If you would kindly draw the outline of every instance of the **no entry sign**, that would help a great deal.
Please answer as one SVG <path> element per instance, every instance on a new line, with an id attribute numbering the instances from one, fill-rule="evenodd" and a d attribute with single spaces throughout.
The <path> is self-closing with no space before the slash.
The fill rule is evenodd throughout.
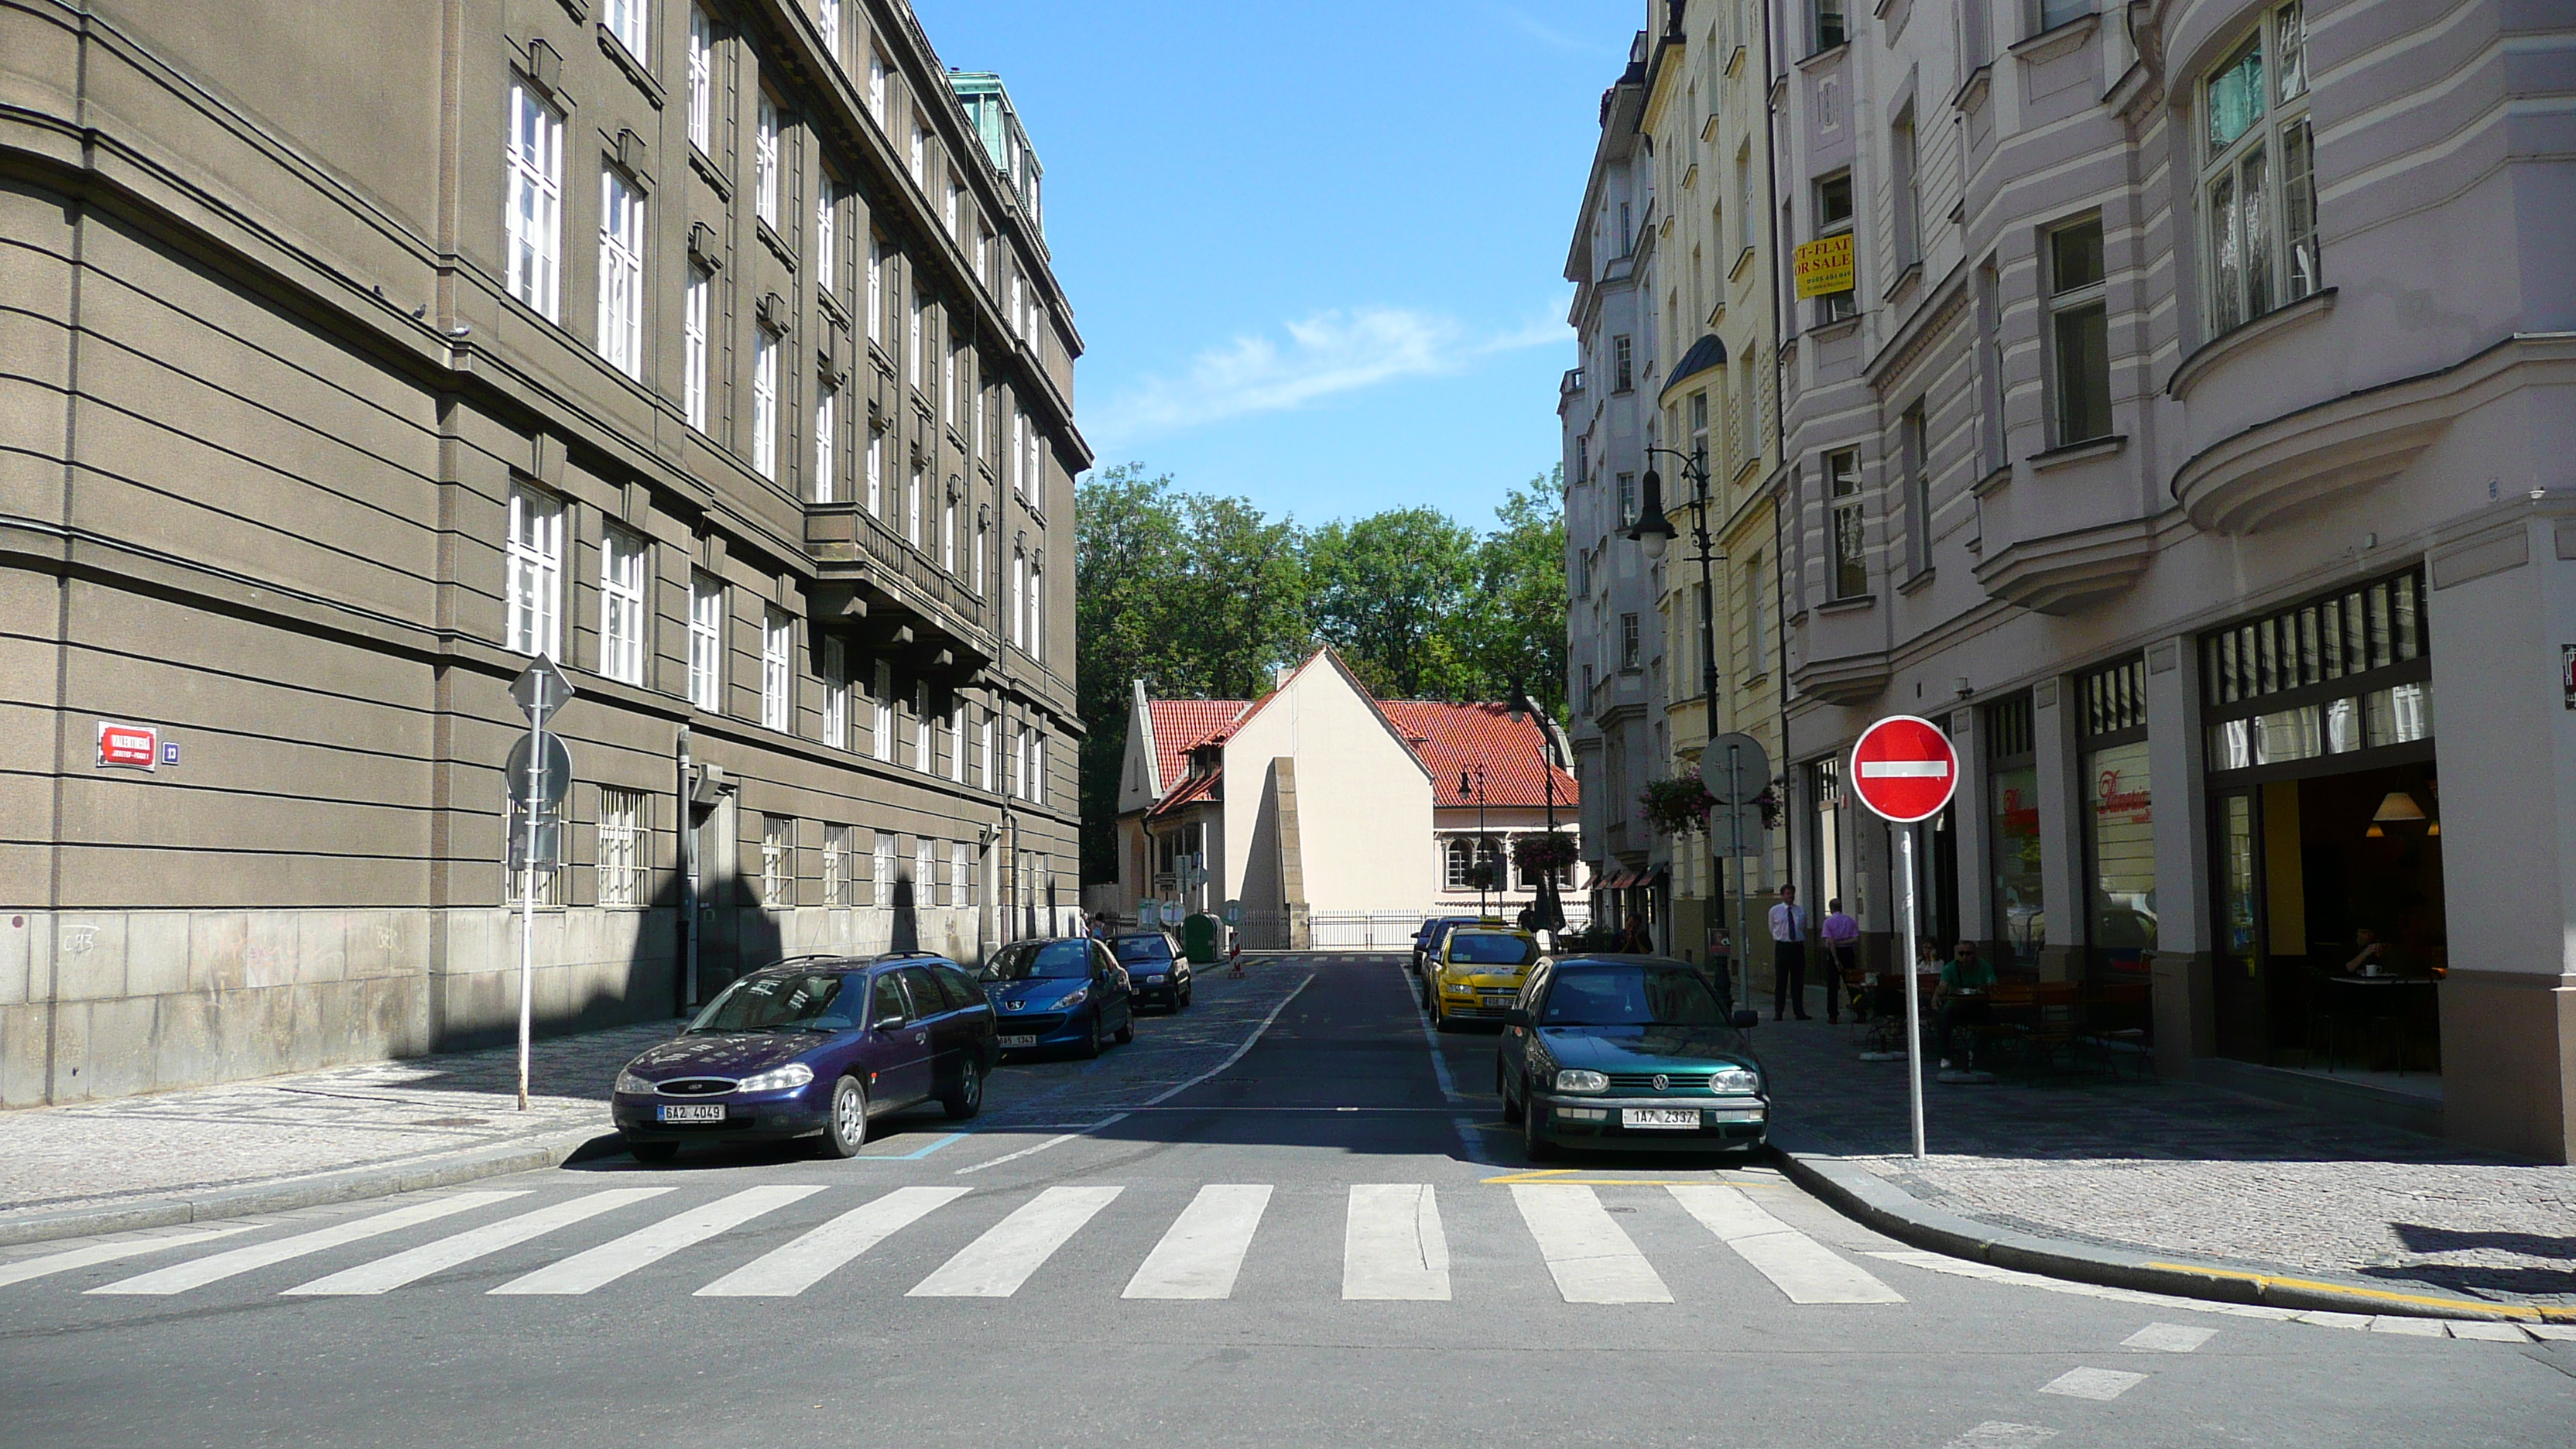
<path id="1" fill-rule="evenodd" d="M 1930 721 L 1902 714 L 1879 720 L 1865 731 L 1854 749 L 1852 774 L 1855 791 L 1864 805 L 1892 823 L 1911 823 L 1930 818 L 1947 806 L 1956 788 L 1958 772 L 1957 754 L 1945 733 Z"/>

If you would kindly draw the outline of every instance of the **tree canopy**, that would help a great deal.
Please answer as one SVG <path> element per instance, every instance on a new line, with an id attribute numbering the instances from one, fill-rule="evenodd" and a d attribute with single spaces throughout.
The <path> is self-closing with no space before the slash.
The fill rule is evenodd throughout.
<path id="1" fill-rule="evenodd" d="M 1429 508 L 1404 508 L 1306 530 L 1289 517 L 1271 519 L 1247 500 L 1184 492 L 1170 479 L 1124 463 L 1101 470 L 1080 483 L 1077 500 L 1078 705 L 1091 730 L 1082 747 L 1083 878 L 1104 881 L 1116 870 L 1114 825 L 1133 680 L 1160 697 L 1253 698 L 1268 689 L 1277 669 L 1325 643 L 1338 649 L 1367 686 L 1385 698 L 1506 699 L 1516 683 L 1553 716 L 1564 715 L 1566 642 L 1561 473 L 1541 475 L 1507 494 L 1484 534 Z"/>

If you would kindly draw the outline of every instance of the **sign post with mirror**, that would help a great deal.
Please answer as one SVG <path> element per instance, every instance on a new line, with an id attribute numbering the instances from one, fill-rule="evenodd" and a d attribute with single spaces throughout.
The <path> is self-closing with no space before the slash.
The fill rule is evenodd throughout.
<path id="1" fill-rule="evenodd" d="M 1903 956 L 1900 964 L 1906 1013 L 1908 1078 L 1913 1153 L 1918 1160 L 1926 1157 L 1919 989 L 1914 965 L 1918 952 L 1919 922 L 1914 855 L 1916 825 L 1946 809 L 1957 787 L 1958 755 L 1944 730 L 1920 717 L 1901 715 L 1883 718 L 1864 731 L 1853 752 L 1851 776 L 1857 796 L 1866 807 L 1890 823 L 1904 827 L 1898 837 L 1903 906 Z"/>

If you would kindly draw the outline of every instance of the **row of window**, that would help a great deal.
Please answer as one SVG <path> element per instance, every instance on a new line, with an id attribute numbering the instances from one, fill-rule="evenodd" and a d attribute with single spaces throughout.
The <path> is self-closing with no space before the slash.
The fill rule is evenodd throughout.
<path id="1" fill-rule="evenodd" d="M 505 572 L 504 646 L 515 652 L 561 659 L 566 510 L 562 502 L 532 488 L 514 485 L 509 496 Z M 1010 730 L 1008 774 L 996 775 L 994 712 L 952 698 L 944 721 L 934 709 L 928 683 L 914 689 L 912 764 L 924 773 L 944 773 L 952 781 L 1044 804 L 1047 736 L 1043 727 L 1024 724 Z M 612 524 L 604 532 L 598 553 L 599 674 L 626 684 L 645 685 L 651 621 L 652 566 L 646 540 Z M 688 586 L 685 696 L 697 709 L 721 714 L 725 707 L 726 625 L 732 613 L 725 583 L 694 568 Z M 764 604 L 759 695 L 761 724 L 792 733 L 795 681 L 793 616 Z M 820 742 L 837 749 L 849 749 L 853 687 L 846 641 L 827 635 L 817 640 L 816 661 L 822 695 Z M 869 696 L 873 714 L 870 748 L 875 759 L 895 764 L 899 745 L 892 664 L 878 659 Z M 1037 595 L 1014 567 L 1014 602 Z M 1026 625 L 1033 645 L 1040 614 L 1031 602 Z M 970 725 L 975 769 L 969 781 Z"/>
<path id="2" fill-rule="evenodd" d="M 1502 837 L 1455 836 L 1443 842 L 1444 888 L 1453 893 L 1478 891 L 1478 865 L 1492 872 L 1481 889 L 1500 892 L 1534 889 L 1550 872 L 1517 872 L 1509 857 Z M 1570 869 L 1561 867 L 1552 872 L 1559 887 L 1572 885 Z"/>

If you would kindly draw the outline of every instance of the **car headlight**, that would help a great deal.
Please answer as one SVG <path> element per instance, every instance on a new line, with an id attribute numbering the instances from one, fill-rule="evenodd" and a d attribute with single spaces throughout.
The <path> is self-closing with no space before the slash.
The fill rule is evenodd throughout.
<path id="1" fill-rule="evenodd" d="M 1713 1091 L 1727 1093 L 1746 1093 L 1759 1092 L 1761 1084 L 1759 1074 L 1751 1068 L 1738 1066 L 1722 1068 L 1711 1075 L 1711 1087 Z"/>
<path id="2" fill-rule="evenodd" d="M 1559 1071 L 1555 1078 L 1555 1090 L 1564 1093 L 1601 1093 L 1607 1091 L 1609 1083 L 1606 1075 L 1596 1071 L 1569 1069 Z"/>
<path id="3" fill-rule="evenodd" d="M 614 1090 L 617 1094 L 634 1095 L 653 1095 L 657 1089 L 655 1084 L 642 1078 L 629 1069 L 622 1069 L 616 1079 Z"/>
<path id="4" fill-rule="evenodd" d="M 1147 984 L 1161 985 L 1167 983 L 1169 978 L 1167 973 L 1156 973 L 1146 977 Z"/>
<path id="5" fill-rule="evenodd" d="M 1057 1009 L 1072 1009 L 1086 1002 L 1089 996 L 1088 987 L 1076 990 L 1060 999 L 1056 1004 Z"/>
<path id="6" fill-rule="evenodd" d="M 737 1090 L 744 1092 L 761 1092 L 792 1089 L 810 1084 L 814 1079 L 814 1073 L 810 1066 L 801 1063 L 790 1064 L 742 1079 L 737 1084 Z"/>

